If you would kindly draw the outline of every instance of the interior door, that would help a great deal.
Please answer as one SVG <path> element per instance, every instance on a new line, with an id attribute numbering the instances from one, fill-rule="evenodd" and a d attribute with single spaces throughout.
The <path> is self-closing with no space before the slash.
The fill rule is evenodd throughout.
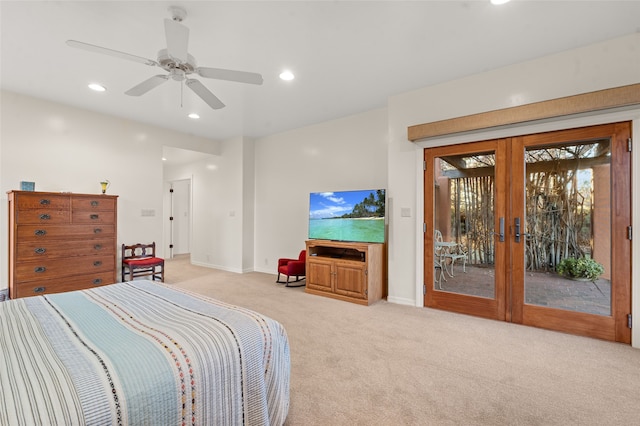
<path id="1" fill-rule="evenodd" d="M 170 231 L 172 250 L 172 256 L 190 253 L 190 220 L 191 216 L 190 209 L 191 179 L 171 181 L 171 210 Z"/>
<path id="2" fill-rule="evenodd" d="M 588 336 L 628 343 L 631 335 L 627 320 L 631 305 L 631 246 L 628 233 L 631 220 L 631 196 L 629 139 L 631 131 L 631 123 L 618 123 L 425 150 L 425 306 Z M 565 259 L 574 259 L 584 265 L 591 259 L 600 266 L 589 279 L 572 278 L 560 273 Z"/>

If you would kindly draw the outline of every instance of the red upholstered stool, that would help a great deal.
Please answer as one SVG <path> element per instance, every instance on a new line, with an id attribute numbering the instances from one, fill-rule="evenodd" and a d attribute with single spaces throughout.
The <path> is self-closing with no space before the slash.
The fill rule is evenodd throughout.
<path id="1" fill-rule="evenodd" d="M 121 277 L 124 283 L 125 277 L 127 274 L 132 281 L 135 277 L 146 276 L 151 276 L 152 280 L 158 279 L 164 283 L 164 259 L 156 257 L 155 246 L 155 241 L 151 244 L 146 244 L 122 245 L 122 260 Z"/>

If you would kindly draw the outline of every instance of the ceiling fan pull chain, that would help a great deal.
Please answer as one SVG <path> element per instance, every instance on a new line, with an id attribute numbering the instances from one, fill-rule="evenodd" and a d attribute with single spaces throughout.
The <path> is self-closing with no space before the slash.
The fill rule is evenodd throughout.
<path id="1" fill-rule="evenodd" d="M 180 105 L 182 109 L 183 107 L 183 95 L 185 80 L 182 80 L 181 83 L 180 88 L 181 86 L 181 94 Z"/>

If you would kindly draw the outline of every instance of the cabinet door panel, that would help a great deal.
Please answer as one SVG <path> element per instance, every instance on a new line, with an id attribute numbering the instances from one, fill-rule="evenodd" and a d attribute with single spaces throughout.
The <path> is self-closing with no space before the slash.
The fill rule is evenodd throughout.
<path id="1" fill-rule="evenodd" d="M 332 275 L 331 271 L 332 267 L 330 262 L 317 261 L 308 261 L 307 280 L 307 287 L 318 290 L 332 292 Z"/>
<path id="2" fill-rule="evenodd" d="M 337 262 L 335 266 L 336 281 L 335 286 L 335 293 L 356 298 L 366 299 L 366 285 L 364 264 L 353 263 L 339 263 Z"/>

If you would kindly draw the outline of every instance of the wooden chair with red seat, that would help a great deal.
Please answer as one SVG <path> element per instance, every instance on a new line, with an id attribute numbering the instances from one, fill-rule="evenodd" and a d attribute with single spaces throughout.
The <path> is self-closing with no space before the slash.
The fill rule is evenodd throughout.
<path id="1" fill-rule="evenodd" d="M 122 244 L 122 265 L 121 276 L 123 283 L 125 280 L 125 275 L 129 275 L 129 280 L 133 280 L 135 277 L 146 276 L 151 276 L 152 280 L 158 279 L 164 283 L 164 259 L 156 257 L 155 242 L 148 244 L 143 244 L 139 243 L 132 245 L 128 245 Z"/>
<path id="2" fill-rule="evenodd" d="M 276 282 L 279 283 L 285 283 L 285 286 L 289 287 L 290 282 L 298 282 L 304 279 L 306 275 L 306 250 L 302 250 L 297 259 L 287 258 L 280 258 L 278 261 L 278 274 Z M 286 282 L 280 280 L 280 274 L 286 275 L 287 279 Z M 295 276 L 295 281 L 290 281 L 290 277 L 292 277 Z M 304 283 L 298 286 L 306 285 Z"/>

